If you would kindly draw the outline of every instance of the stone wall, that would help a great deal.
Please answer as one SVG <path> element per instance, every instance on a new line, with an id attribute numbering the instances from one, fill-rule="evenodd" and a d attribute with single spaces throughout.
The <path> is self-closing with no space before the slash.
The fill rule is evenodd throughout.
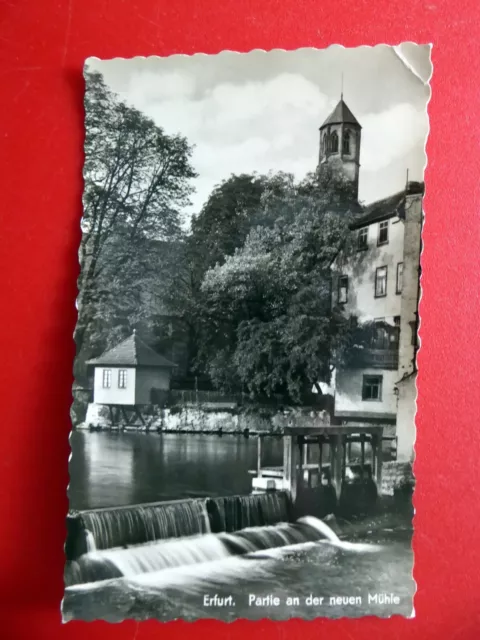
<path id="1" fill-rule="evenodd" d="M 381 495 L 393 496 L 396 491 L 403 490 L 409 491 L 413 489 L 415 481 L 413 475 L 412 464 L 403 462 L 393 461 L 395 462 L 385 462 L 382 467 L 382 472 Z"/>
<path id="2" fill-rule="evenodd" d="M 138 428 L 155 431 L 176 432 L 192 432 L 215 433 L 243 433 L 246 429 L 251 433 L 281 433 L 284 427 L 298 422 L 304 425 L 329 424 L 329 414 L 325 411 L 301 410 L 277 411 L 258 409 L 241 410 L 237 407 L 217 404 L 205 404 L 163 409 L 154 405 L 146 405 L 139 407 L 146 426 Z M 108 429 L 112 427 L 108 406 L 90 403 L 88 407 L 85 421 L 76 428 L 91 428 Z M 118 427 L 125 426 L 121 418 Z"/>

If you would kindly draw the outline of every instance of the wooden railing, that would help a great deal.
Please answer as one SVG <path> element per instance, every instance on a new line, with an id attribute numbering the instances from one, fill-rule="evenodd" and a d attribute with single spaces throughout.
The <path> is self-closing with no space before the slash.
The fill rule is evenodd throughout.
<path id="1" fill-rule="evenodd" d="M 399 357 L 398 349 L 384 349 L 362 348 L 353 348 L 349 360 L 350 367 L 367 367 L 392 370 L 398 369 Z"/>
<path id="2" fill-rule="evenodd" d="M 235 394 L 227 394 L 217 391 L 183 390 L 173 389 L 169 391 L 164 390 L 152 389 L 151 394 L 151 401 L 155 404 L 177 405 L 196 404 L 229 404 L 240 405 L 245 403 L 247 399 L 246 395 L 241 393 Z"/>

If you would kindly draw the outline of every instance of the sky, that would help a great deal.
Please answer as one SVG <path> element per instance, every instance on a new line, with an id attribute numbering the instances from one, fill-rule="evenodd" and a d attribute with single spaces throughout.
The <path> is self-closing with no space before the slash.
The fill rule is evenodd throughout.
<path id="1" fill-rule="evenodd" d="M 101 72 L 109 88 L 152 119 L 168 133 L 182 133 L 194 147 L 192 162 L 198 176 L 194 182 L 196 190 L 185 213 L 186 224 L 193 213 L 198 213 L 214 187 L 233 173 L 249 173 L 290 172 L 300 179 L 318 166 L 319 128 L 340 99 L 343 78 L 343 98 L 362 127 L 359 197 L 366 204 L 404 189 L 408 168 L 410 180 L 422 180 L 426 162 L 425 145 L 428 132 L 427 106 L 430 95 L 429 81 L 432 71 L 429 46 L 406 43 L 393 48 L 385 45 L 352 49 L 334 46 L 324 50 L 304 49 L 293 51 L 276 50 L 268 52 L 257 50 L 244 54 L 226 51 L 219 54 L 103 60 L 89 58 L 87 68 Z"/>

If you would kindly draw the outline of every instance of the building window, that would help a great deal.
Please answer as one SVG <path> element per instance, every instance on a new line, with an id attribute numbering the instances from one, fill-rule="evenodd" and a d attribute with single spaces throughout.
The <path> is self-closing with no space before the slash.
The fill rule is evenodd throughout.
<path id="1" fill-rule="evenodd" d="M 102 384 L 103 388 L 111 388 L 112 374 L 112 373 L 111 369 L 104 369 L 103 372 L 103 377 Z"/>
<path id="2" fill-rule="evenodd" d="M 338 304 L 346 304 L 348 297 L 348 276 L 339 276 L 338 293 Z"/>
<path id="3" fill-rule="evenodd" d="M 387 267 L 383 266 L 376 269 L 375 278 L 375 297 L 385 297 L 387 293 Z"/>
<path id="4" fill-rule="evenodd" d="M 343 138 L 343 144 L 342 149 L 344 154 L 350 154 L 350 133 L 347 129 L 344 133 Z"/>
<path id="5" fill-rule="evenodd" d="M 122 389 L 126 389 L 127 385 L 127 370 L 122 370 L 122 369 L 118 371 L 118 388 Z"/>
<path id="6" fill-rule="evenodd" d="M 382 394 L 383 376 L 379 375 L 363 375 L 362 400 L 373 401 L 382 401 Z"/>
<path id="7" fill-rule="evenodd" d="M 389 342 L 389 338 L 384 318 L 378 318 L 374 320 L 373 336 L 372 343 L 372 348 L 377 349 L 384 349 L 388 348 Z"/>
<path id="8" fill-rule="evenodd" d="M 415 347 L 417 347 L 418 341 L 417 327 L 417 323 L 416 321 L 414 322 L 409 322 L 410 327 L 411 331 L 411 345 Z"/>
<path id="9" fill-rule="evenodd" d="M 377 244 L 379 245 L 383 245 L 388 243 L 389 239 L 388 235 L 389 229 L 389 224 L 388 220 L 379 223 L 378 238 Z"/>
<path id="10" fill-rule="evenodd" d="M 357 244 L 358 250 L 364 250 L 368 248 L 368 227 L 364 227 L 358 231 L 358 235 Z"/>
<path id="11" fill-rule="evenodd" d="M 395 316 L 394 319 L 394 328 L 390 336 L 390 343 L 395 343 L 393 344 L 398 345 L 400 337 L 400 327 L 401 317 L 399 316 Z"/>
<path id="12" fill-rule="evenodd" d="M 403 286 L 403 263 L 398 263 L 397 265 L 396 282 L 396 292 L 397 294 L 401 294 Z"/>

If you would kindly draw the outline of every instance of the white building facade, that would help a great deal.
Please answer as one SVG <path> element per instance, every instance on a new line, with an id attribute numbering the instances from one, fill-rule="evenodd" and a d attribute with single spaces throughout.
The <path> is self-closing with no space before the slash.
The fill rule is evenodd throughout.
<path id="1" fill-rule="evenodd" d="M 94 367 L 94 396 L 93 400 L 95 404 L 117 406 L 136 406 L 154 403 L 153 393 L 169 391 L 171 375 L 176 365 L 154 351 L 134 332 L 131 336 L 113 348 L 105 352 L 97 358 L 90 360 L 87 364 Z"/>
<path id="2" fill-rule="evenodd" d="M 414 442 L 415 386 L 420 250 L 422 215 L 423 183 L 408 183 L 403 191 L 365 207 L 350 226 L 352 236 L 349 248 L 339 255 L 332 266 L 332 304 L 341 308 L 350 319 L 354 328 L 352 342 L 337 365 L 334 376 L 334 420 L 341 423 L 356 425 L 368 423 L 388 426 L 395 431 L 397 460 L 411 461 Z M 358 191 L 360 148 L 360 126 L 342 99 L 320 130 L 321 139 L 319 171 L 326 162 L 351 182 L 356 196 Z M 332 129 L 336 136 L 333 144 L 323 141 Z M 344 140 L 345 131 L 351 137 L 348 144 Z"/>

